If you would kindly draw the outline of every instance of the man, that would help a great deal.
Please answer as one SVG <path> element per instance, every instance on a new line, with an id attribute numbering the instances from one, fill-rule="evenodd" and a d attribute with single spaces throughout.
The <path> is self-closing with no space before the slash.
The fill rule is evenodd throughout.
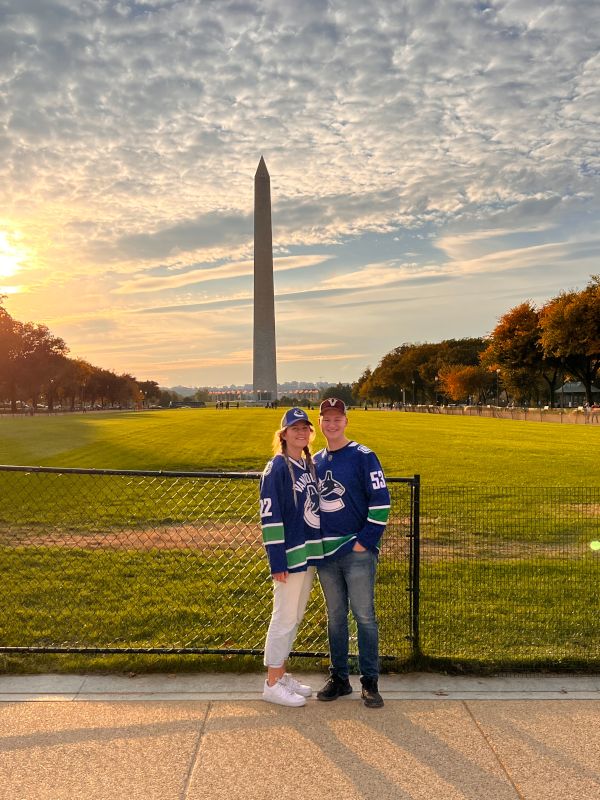
<path id="1" fill-rule="evenodd" d="M 381 464 L 372 450 L 346 438 L 345 431 L 348 421 L 344 401 L 330 397 L 320 404 L 319 425 L 327 441 L 327 447 L 316 454 L 314 459 L 319 485 L 322 538 L 325 558 L 318 564 L 318 574 L 327 605 L 329 646 L 331 661 L 329 681 L 317 695 L 317 700 L 330 701 L 353 692 L 349 680 L 348 653 L 349 649 L 348 610 L 349 605 L 357 624 L 359 659 L 363 702 L 367 707 L 378 708 L 384 704 L 378 689 L 379 662 L 378 649 L 378 629 L 374 605 L 374 588 L 378 554 L 378 544 L 385 529 L 390 509 L 390 498 Z"/>

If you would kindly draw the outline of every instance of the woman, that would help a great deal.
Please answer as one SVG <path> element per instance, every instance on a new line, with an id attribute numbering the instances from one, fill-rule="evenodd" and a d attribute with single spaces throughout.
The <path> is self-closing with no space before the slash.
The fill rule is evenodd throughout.
<path id="1" fill-rule="evenodd" d="M 315 573 L 315 564 L 324 557 L 320 531 L 318 490 L 310 450 L 315 431 L 305 411 L 299 408 L 292 408 L 283 415 L 280 428 L 274 435 L 273 446 L 274 457 L 267 463 L 260 483 L 260 512 L 263 537 L 273 581 L 273 609 L 265 646 L 264 664 L 267 668 L 267 678 L 264 685 L 263 700 L 286 706 L 303 706 L 312 692 L 311 688 L 296 681 L 286 670 L 286 662 L 308 601 Z"/>

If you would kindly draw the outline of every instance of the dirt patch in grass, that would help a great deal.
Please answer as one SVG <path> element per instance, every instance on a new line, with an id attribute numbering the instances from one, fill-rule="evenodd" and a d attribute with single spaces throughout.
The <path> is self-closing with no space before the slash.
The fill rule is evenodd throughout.
<path id="1" fill-rule="evenodd" d="M 600 503 L 582 503 L 580 504 L 569 504 L 569 508 L 580 513 L 585 516 L 591 517 L 595 517 L 600 516 Z"/>
<path id="2" fill-rule="evenodd" d="M 44 526 L 25 526 L 16 528 L 0 527 L 0 547 L 59 548 L 97 550 L 128 550 L 139 551 L 166 550 L 193 550 L 199 552 L 230 551 L 259 551 L 263 549 L 261 527 L 257 524 L 200 520 L 193 523 L 124 528 L 113 528 L 83 531 Z M 532 542 L 502 539 L 488 536 L 484 538 L 458 532 L 454 542 L 449 535 L 434 537 L 422 535 L 420 545 L 420 557 L 423 562 L 431 563 L 461 560 L 493 562 L 519 560 L 535 561 L 536 557 L 542 559 L 588 559 L 596 556 L 585 542 L 575 539 L 559 542 Z M 408 560 L 411 543 L 409 519 L 389 527 L 380 545 L 382 560 L 403 562 Z"/>
<path id="3" fill-rule="evenodd" d="M 541 542 L 502 541 L 496 542 L 488 540 L 484 542 L 477 542 L 473 540 L 466 539 L 455 543 L 442 542 L 434 540 L 421 540 L 420 557 L 422 562 L 449 562 L 457 560 L 465 560 L 472 561 L 475 565 L 478 561 L 488 565 L 495 562 L 516 561 L 527 562 L 529 567 L 535 563 L 536 558 L 543 560 L 551 559 L 562 560 L 588 559 L 591 552 L 586 546 L 574 541 L 558 544 L 554 542 L 546 544 Z"/>
<path id="4" fill-rule="evenodd" d="M 201 550 L 262 548 L 262 539 L 260 526 L 243 525 L 239 526 L 223 523 L 206 522 L 202 523 L 173 525 L 124 529 L 113 529 L 93 531 L 79 531 L 39 528 L 0 530 L 0 546 L 17 547 L 55 547 L 66 548 L 135 550 L 146 551 L 155 549 L 162 550 L 177 550 L 186 549 Z"/>

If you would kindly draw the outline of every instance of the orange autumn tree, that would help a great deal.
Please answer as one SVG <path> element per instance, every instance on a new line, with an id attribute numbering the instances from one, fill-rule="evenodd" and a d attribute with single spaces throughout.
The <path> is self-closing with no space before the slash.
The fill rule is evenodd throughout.
<path id="1" fill-rule="evenodd" d="M 540 313 L 530 301 L 525 301 L 504 314 L 490 335 L 488 345 L 481 358 L 482 365 L 494 373 L 499 368 L 503 386 L 508 393 L 520 402 L 528 402 L 533 398 L 538 401 L 545 382 L 553 405 L 554 393 L 558 387 L 561 370 L 560 359 L 545 354 L 541 341 Z"/>
<path id="2" fill-rule="evenodd" d="M 562 292 L 559 296 L 548 302 L 540 311 L 541 343 L 545 357 L 557 359 L 563 363 L 566 371 L 573 377 L 581 382 L 585 388 L 587 402 L 591 405 L 593 401 L 592 388 L 600 370 L 600 276 L 595 275 L 583 291 Z"/>
<path id="3" fill-rule="evenodd" d="M 440 368 L 438 375 L 441 389 L 444 394 L 456 402 L 468 400 L 485 403 L 494 390 L 495 375 L 488 370 L 481 366 L 463 365 L 450 365 Z"/>

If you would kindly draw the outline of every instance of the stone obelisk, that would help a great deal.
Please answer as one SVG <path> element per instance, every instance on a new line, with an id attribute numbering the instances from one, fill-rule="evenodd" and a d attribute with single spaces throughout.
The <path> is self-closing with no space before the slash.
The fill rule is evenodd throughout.
<path id="1" fill-rule="evenodd" d="M 272 240 L 270 177 L 262 155 L 255 175 L 254 232 L 254 324 L 253 355 L 253 388 L 255 401 L 263 402 L 272 402 L 277 400 L 276 350 L 275 327 Z"/>

